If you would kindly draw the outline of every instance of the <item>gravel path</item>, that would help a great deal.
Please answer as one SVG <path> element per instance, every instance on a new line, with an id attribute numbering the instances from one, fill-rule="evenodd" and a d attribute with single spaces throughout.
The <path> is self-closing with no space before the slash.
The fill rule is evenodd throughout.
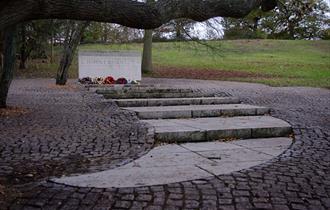
<path id="1" fill-rule="evenodd" d="M 76 188 L 44 181 L 32 181 L 51 176 L 86 171 L 101 170 L 135 158 L 151 148 L 153 142 L 147 134 L 147 128 L 139 123 L 133 114 L 118 109 L 115 105 L 102 103 L 100 98 L 75 86 L 72 82 L 69 88 L 55 89 L 50 80 L 15 80 L 8 102 L 12 105 L 26 108 L 28 113 L 8 118 L 0 117 L 0 144 L 1 158 L 0 171 L 3 183 L 28 183 L 24 185 L 15 186 L 11 202 L 1 205 L 13 209 L 181 209 L 302 209 L 330 209 L 330 91 L 326 89 L 286 87 L 278 88 L 257 84 L 230 82 L 174 79 L 146 79 L 143 83 L 166 85 L 170 87 L 192 88 L 202 92 L 226 92 L 239 97 L 246 103 L 271 107 L 273 116 L 287 121 L 294 127 L 295 141 L 291 148 L 278 157 L 264 164 L 242 171 L 200 180 L 150 187 L 115 189 Z M 48 163 L 53 164 L 50 171 L 47 167 L 39 178 L 33 179 L 29 171 L 43 169 Z M 25 176 L 18 173 L 23 167 Z M 94 125 L 100 126 L 97 130 Z"/>

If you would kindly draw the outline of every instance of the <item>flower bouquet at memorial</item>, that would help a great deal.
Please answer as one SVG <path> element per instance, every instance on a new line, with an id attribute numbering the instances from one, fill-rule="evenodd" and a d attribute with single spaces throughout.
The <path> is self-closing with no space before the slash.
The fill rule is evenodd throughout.
<path id="1" fill-rule="evenodd" d="M 97 78 L 93 78 L 93 84 L 103 84 L 104 79 L 101 77 L 95 77 Z"/>
<path id="2" fill-rule="evenodd" d="M 84 77 L 84 78 L 77 80 L 82 84 L 92 84 L 93 82 L 92 83 L 92 78 L 88 77 Z"/>
<path id="3" fill-rule="evenodd" d="M 129 83 L 133 85 L 138 85 L 139 83 L 139 81 L 135 80 L 134 80 Z"/>
<path id="4" fill-rule="evenodd" d="M 128 82 L 126 78 L 119 78 L 116 80 L 116 84 L 127 84 Z"/>
<path id="5" fill-rule="evenodd" d="M 116 82 L 116 80 L 111 76 L 109 76 L 104 79 L 103 84 L 108 84 L 109 85 L 117 83 Z"/>

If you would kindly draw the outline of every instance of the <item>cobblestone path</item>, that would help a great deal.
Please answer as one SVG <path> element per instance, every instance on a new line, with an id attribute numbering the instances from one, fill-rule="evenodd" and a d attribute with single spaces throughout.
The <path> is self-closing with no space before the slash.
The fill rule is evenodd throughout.
<path id="1" fill-rule="evenodd" d="M 321 210 L 330 208 L 330 91 L 326 89 L 308 88 L 275 88 L 258 84 L 214 81 L 154 79 L 144 79 L 146 84 L 161 84 L 181 88 L 190 88 L 204 92 L 226 92 L 239 97 L 246 103 L 270 107 L 273 116 L 287 121 L 294 127 L 295 141 L 291 148 L 278 157 L 264 164 L 235 173 L 186 182 L 158 186 L 116 189 L 77 188 L 43 181 L 44 178 L 65 174 L 99 170 L 112 167 L 140 156 L 152 147 L 153 142 L 145 126 L 140 124 L 135 116 L 128 112 L 120 110 L 113 104 L 103 103 L 100 98 L 72 84 L 66 88 L 55 88 L 50 80 L 15 80 L 9 99 L 11 105 L 27 108 L 26 113 L 16 116 L 0 117 L 1 182 L 6 186 L 10 184 L 20 184 L 10 188 L 5 187 L 5 191 L 11 191 L 11 197 L 1 206 L 5 209 L 163 209 L 274 209 L 282 210 L 289 209 L 312 209 Z"/>

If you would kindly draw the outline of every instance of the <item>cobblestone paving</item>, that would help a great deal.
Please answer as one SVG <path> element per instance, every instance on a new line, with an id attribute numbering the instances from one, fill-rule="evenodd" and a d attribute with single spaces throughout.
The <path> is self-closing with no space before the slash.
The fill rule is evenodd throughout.
<path id="1" fill-rule="evenodd" d="M 153 144 L 153 136 L 149 135 L 147 127 L 139 122 L 135 115 L 127 111 L 120 110 L 115 104 L 102 102 L 103 98 L 93 93 L 86 91 L 80 86 L 71 82 L 68 87 L 56 87 L 53 80 L 16 80 L 12 86 L 9 98 L 9 106 L 18 106 L 25 109 L 25 114 L 8 116 L 4 115 L 0 116 L 0 183 L 11 184 L 23 184 L 51 176 L 59 176 L 65 174 L 93 171 L 97 171 L 110 168 L 140 156 L 150 149 Z"/>
<path id="2" fill-rule="evenodd" d="M 245 170 L 227 175 L 222 175 L 206 179 L 158 186 L 138 188 L 110 189 L 76 188 L 48 182 L 33 182 L 28 185 L 16 186 L 17 194 L 9 206 L 12 209 L 154 209 L 276 209 L 280 210 L 291 209 L 313 209 L 317 210 L 330 209 L 330 94 L 330 90 L 313 88 L 274 88 L 258 84 L 238 83 L 211 81 L 154 79 L 146 79 L 145 82 L 149 84 L 162 84 L 174 87 L 190 87 L 200 91 L 223 91 L 242 98 L 245 103 L 271 107 L 273 116 L 286 120 L 293 125 L 295 134 L 295 143 L 283 154 L 267 163 Z M 34 92 L 28 95 L 27 83 L 45 84 L 44 80 L 40 81 L 17 81 L 10 97 L 13 104 L 23 104 L 33 108 L 33 103 L 38 104 L 33 113 L 44 110 L 43 116 L 40 112 L 40 119 L 34 118 L 27 120 L 25 129 L 31 129 L 42 123 L 49 124 L 48 119 L 58 119 L 58 124 L 64 126 L 63 114 L 70 114 L 66 112 L 61 112 L 51 109 L 54 114 L 53 118 L 46 115 L 55 104 L 58 96 L 50 91 L 43 94 Z M 96 115 L 96 119 L 105 113 L 113 114 L 118 113 L 118 119 L 127 122 L 125 132 L 139 124 L 132 122 L 135 118 L 129 114 L 123 114 L 113 106 L 100 105 L 92 100 L 86 100 L 91 106 L 86 110 L 93 109 L 86 115 Z M 3 162 L 12 164 L 20 155 L 13 155 L 15 148 L 24 148 L 16 145 L 18 141 L 12 138 L 22 136 L 23 129 L 17 127 L 14 119 L 0 125 L 2 132 L 4 124 L 11 125 L 13 132 L 0 133 L 1 139 L 10 135 L 12 139 L 1 143 L 3 148 L 12 148 L 5 153 L 5 157 L 13 157 Z M 85 94 L 78 91 L 72 95 L 73 99 L 67 96 L 65 101 L 69 103 Z M 81 116 L 77 113 L 75 120 L 79 119 L 82 126 L 89 119 Z M 143 148 L 147 149 L 149 145 L 145 139 L 137 138 Z M 109 148 L 110 154 L 118 154 L 118 147 Z M 127 141 L 126 138 L 114 140 L 124 146 Z M 73 129 L 66 129 L 66 136 L 72 135 Z M 62 144 L 72 145 L 72 141 L 61 140 Z M 113 135 L 121 134 L 119 129 L 109 133 Z M 19 89 L 21 83 L 26 84 L 24 91 Z M 70 111 L 81 108 L 77 104 Z M 31 139 L 28 132 L 23 139 Z M 135 146 L 128 144 L 127 149 Z M 38 105 L 43 101 L 47 105 Z M 39 161 L 45 159 L 39 155 Z M 89 144 L 93 149 L 94 142 Z M 39 135 L 45 135 L 43 130 Z M 25 159 L 17 160 L 23 163 Z M 14 96 L 19 96 L 14 100 Z M 79 129 L 78 124 L 75 129 Z M 91 141 L 87 137 L 86 141 Z"/>

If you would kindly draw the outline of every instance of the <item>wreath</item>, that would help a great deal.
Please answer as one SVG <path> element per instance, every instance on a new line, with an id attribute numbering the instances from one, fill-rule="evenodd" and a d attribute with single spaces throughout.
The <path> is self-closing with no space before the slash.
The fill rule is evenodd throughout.
<path id="1" fill-rule="evenodd" d="M 88 77 L 83 77 L 85 78 L 79 79 L 79 82 L 82 84 L 92 84 L 92 78 Z"/>
<path id="2" fill-rule="evenodd" d="M 103 84 L 115 84 L 116 81 L 115 80 L 112 76 L 109 76 L 105 78 L 103 82 Z"/>
<path id="3" fill-rule="evenodd" d="M 93 84 L 102 84 L 104 80 L 102 77 L 95 77 L 97 78 L 93 78 Z"/>
<path id="4" fill-rule="evenodd" d="M 116 84 L 127 84 L 128 82 L 126 78 L 118 78 L 116 82 Z"/>

